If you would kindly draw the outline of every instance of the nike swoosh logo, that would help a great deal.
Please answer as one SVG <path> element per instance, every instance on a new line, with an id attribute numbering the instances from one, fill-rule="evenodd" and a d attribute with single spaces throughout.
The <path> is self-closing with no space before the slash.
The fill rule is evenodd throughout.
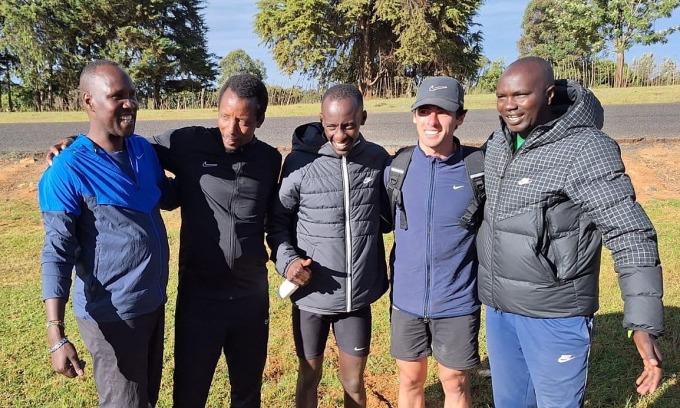
<path id="1" fill-rule="evenodd" d="M 136 156 L 137 160 L 140 160 L 144 155 L 145 154 L 140 154 L 142 155 Z"/>
<path id="2" fill-rule="evenodd" d="M 437 86 L 431 85 L 428 90 L 428 91 L 432 92 L 443 89 L 447 89 L 447 86 Z"/>
<path id="3" fill-rule="evenodd" d="M 362 348 L 356 347 L 354 347 L 354 351 L 361 351 L 365 349 L 367 348 L 365 347 L 360 347 Z"/>
<path id="4" fill-rule="evenodd" d="M 204 167 L 215 167 L 218 165 L 215 163 L 209 163 L 205 161 L 204 161 L 202 165 Z"/>
<path id="5" fill-rule="evenodd" d="M 562 355 L 557 359 L 558 363 L 565 363 L 575 359 L 575 356 L 571 355 Z"/>
<path id="6" fill-rule="evenodd" d="M 364 179 L 363 184 L 368 184 L 374 179 L 372 178 L 368 177 Z"/>
<path id="7" fill-rule="evenodd" d="M 527 178 L 521 178 L 523 179 L 519 180 L 517 184 L 520 185 L 527 185 L 531 183 L 532 181 L 531 179 Z"/>
<path id="8" fill-rule="evenodd" d="M 461 185 L 454 185 L 453 188 L 453 190 L 457 190 L 462 188 L 465 186 Z"/>

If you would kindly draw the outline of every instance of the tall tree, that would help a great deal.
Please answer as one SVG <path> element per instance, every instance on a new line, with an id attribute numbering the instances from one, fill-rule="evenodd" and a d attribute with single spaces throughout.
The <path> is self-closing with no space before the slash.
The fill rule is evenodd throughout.
<path id="1" fill-rule="evenodd" d="M 201 13 L 203 0 L 158 0 L 138 2 L 127 0 L 4 0 L 0 5 L 0 15 L 5 16 L 5 30 L 14 34 L 0 39 L 0 45 L 20 58 L 16 73 L 25 88 L 33 90 L 36 108 L 52 107 L 56 98 L 66 102 L 74 97 L 78 82 L 78 74 L 87 61 L 98 58 L 109 58 L 126 67 L 142 92 L 151 96 L 158 102 L 163 89 L 210 86 L 216 75 L 214 56 L 208 53 L 205 38 L 206 29 Z"/>
<path id="2" fill-rule="evenodd" d="M 655 25 L 656 20 L 670 17 L 673 11 L 680 6 L 680 0 L 565 0 L 564 7 L 570 17 L 564 20 L 564 24 L 574 30 L 578 29 L 578 24 L 590 19 L 597 23 L 599 33 L 616 54 L 616 67 L 614 87 L 626 86 L 626 76 L 624 75 L 625 53 L 635 44 L 647 45 L 657 43 L 666 43 L 668 35 L 680 29 L 680 25 L 673 26 L 666 29 L 656 30 Z"/>
<path id="3" fill-rule="evenodd" d="M 266 79 L 266 69 L 263 62 L 258 59 L 253 59 L 242 49 L 236 49 L 229 53 L 220 60 L 219 67 L 221 75 L 219 81 L 220 84 L 224 83 L 231 76 L 235 74 L 246 73 L 252 74 L 261 80 Z"/>
<path id="4" fill-rule="evenodd" d="M 404 76 L 416 78 L 428 75 L 445 74 L 466 78 L 474 76 L 481 51 L 481 34 L 472 30 L 472 19 L 482 0 L 443 1 L 419 0 L 259 0 L 254 30 L 267 46 L 272 49 L 274 59 L 282 70 L 289 74 L 296 72 L 324 83 L 341 82 L 357 83 L 365 94 L 370 95 L 371 87 L 381 78 Z"/>
<path id="5" fill-rule="evenodd" d="M 587 60 L 602 49 L 604 45 L 597 31 L 598 27 L 598 18 L 586 18 L 574 19 L 564 7 L 565 0 L 531 0 L 526 7 L 521 26 L 522 30 L 517 46 L 520 56 L 537 56 L 545 59 L 554 64 L 581 60 Z M 586 9 L 581 11 L 592 15 L 592 11 Z M 568 20 L 570 25 L 566 26 Z"/>

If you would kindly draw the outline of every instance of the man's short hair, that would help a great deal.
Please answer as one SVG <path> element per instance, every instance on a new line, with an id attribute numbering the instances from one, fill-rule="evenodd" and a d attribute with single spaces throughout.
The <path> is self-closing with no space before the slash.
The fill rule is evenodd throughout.
<path id="1" fill-rule="evenodd" d="M 363 96 L 360 90 L 355 85 L 349 84 L 339 84 L 333 86 L 327 90 L 324 94 L 322 98 L 322 103 L 327 100 L 337 101 L 339 100 L 350 99 L 354 101 L 359 109 L 363 111 Z"/>
<path id="2" fill-rule="evenodd" d="M 79 91 L 83 92 L 84 81 L 85 81 L 97 71 L 100 67 L 109 66 L 113 66 L 122 69 L 119 64 L 110 60 L 101 59 L 97 59 L 90 62 L 84 67 L 80 75 L 79 80 L 79 87 L 82 89 Z"/>
<path id="3" fill-rule="evenodd" d="M 247 74 L 237 74 L 228 78 L 221 88 L 219 92 L 218 107 L 224 94 L 229 88 L 239 99 L 247 99 L 254 98 L 256 101 L 258 118 L 263 117 L 266 111 L 268 104 L 268 93 L 265 85 L 260 79 L 253 75 L 245 73 Z"/>

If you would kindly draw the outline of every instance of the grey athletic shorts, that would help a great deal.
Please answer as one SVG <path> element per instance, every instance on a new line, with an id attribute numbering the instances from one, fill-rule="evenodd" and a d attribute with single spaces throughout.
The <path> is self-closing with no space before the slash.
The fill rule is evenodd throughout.
<path id="1" fill-rule="evenodd" d="M 298 357 L 309 360 L 317 358 L 323 355 L 330 329 L 332 327 L 336 342 L 340 350 L 347 354 L 358 357 L 365 357 L 369 354 L 371 334 L 371 310 L 370 306 L 352 312 L 329 315 L 322 315 L 305 311 L 293 306 L 292 311 L 294 340 Z"/>
<path id="2" fill-rule="evenodd" d="M 433 355 L 436 361 L 445 367 L 462 371 L 471 369 L 478 365 L 480 361 L 478 349 L 478 336 L 480 325 L 480 310 L 470 315 L 449 318 L 429 319 L 418 318 L 392 307 L 391 312 L 391 355 L 396 359 L 406 361 L 415 361 L 428 356 Z"/>

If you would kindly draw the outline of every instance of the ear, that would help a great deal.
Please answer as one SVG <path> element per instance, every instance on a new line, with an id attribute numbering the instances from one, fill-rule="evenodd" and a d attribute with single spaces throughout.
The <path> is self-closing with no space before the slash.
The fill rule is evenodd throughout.
<path id="1" fill-rule="evenodd" d="M 546 91 L 547 105 L 552 105 L 552 101 L 555 95 L 556 90 L 555 89 L 555 85 L 551 85 Z"/>
<path id="2" fill-rule="evenodd" d="M 361 125 L 364 125 L 367 118 L 367 111 L 365 110 L 362 111 L 362 116 Z"/>
<path id="3" fill-rule="evenodd" d="M 417 110 L 414 110 L 413 113 L 412 121 L 415 125 L 416 124 Z"/>
<path id="4" fill-rule="evenodd" d="M 319 122 L 323 123 L 323 114 L 322 111 L 319 115 Z"/>
<path id="5" fill-rule="evenodd" d="M 92 95 L 87 91 L 86 91 L 82 93 L 81 98 L 84 107 L 86 111 L 93 111 L 94 109 L 92 104 L 93 100 Z"/>
<path id="6" fill-rule="evenodd" d="M 264 113 L 262 113 L 262 114 L 258 120 L 256 126 L 256 128 L 260 128 L 260 127 L 263 123 L 265 119 L 266 114 Z"/>
<path id="7" fill-rule="evenodd" d="M 467 110 L 464 110 L 462 114 L 456 116 L 456 125 L 457 127 L 463 124 L 464 121 L 466 116 Z"/>

